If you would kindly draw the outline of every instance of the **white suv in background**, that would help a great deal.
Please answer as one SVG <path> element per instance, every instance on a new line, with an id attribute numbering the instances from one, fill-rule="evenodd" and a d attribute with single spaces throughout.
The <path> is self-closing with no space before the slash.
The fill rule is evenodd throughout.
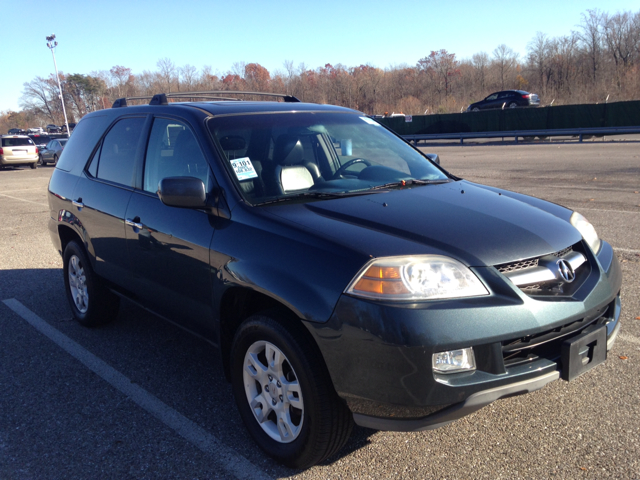
<path id="1" fill-rule="evenodd" d="M 18 165 L 29 165 L 32 169 L 36 169 L 39 158 L 37 147 L 32 139 L 25 135 L 2 135 L 0 138 L 0 167 Z"/>

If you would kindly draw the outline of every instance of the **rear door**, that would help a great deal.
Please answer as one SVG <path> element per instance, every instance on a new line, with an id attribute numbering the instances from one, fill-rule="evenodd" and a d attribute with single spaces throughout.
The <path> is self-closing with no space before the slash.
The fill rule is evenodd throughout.
<path id="1" fill-rule="evenodd" d="M 129 265 L 126 251 L 124 218 L 133 188 L 136 159 L 141 156 L 144 145 L 142 139 L 147 116 L 121 118 L 113 124 L 102 140 L 85 172 L 81 176 L 75 188 L 72 200 L 76 215 L 82 224 L 82 230 L 85 235 L 84 240 L 91 255 L 95 258 L 94 269 L 100 275 L 126 288 L 130 287 Z"/>
<path id="2" fill-rule="evenodd" d="M 150 309 L 191 329 L 203 333 L 212 328 L 212 282 L 209 261 L 209 253 L 214 231 L 212 219 L 206 211 L 165 206 L 157 194 L 159 180 L 166 177 L 189 176 L 201 179 L 209 192 L 214 182 L 207 160 L 191 126 L 185 120 L 158 116 L 153 121 L 146 151 L 142 183 L 132 194 L 126 213 L 126 239 L 135 293 Z"/>

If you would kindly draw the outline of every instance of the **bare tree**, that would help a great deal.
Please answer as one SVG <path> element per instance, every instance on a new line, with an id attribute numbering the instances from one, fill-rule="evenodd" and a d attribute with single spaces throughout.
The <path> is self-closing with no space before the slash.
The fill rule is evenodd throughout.
<path id="1" fill-rule="evenodd" d="M 529 65 L 533 68 L 542 93 L 546 93 L 546 84 L 545 80 L 549 70 L 550 43 L 546 34 L 541 32 L 537 32 L 535 37 L 529 43 L 527 47 L 528 53 L 528 59 Z"/>
<path id="2" fill-rule="evenodd" d="M 485 52 L 479 52 L 481 53 L 474 54 L 472 58 L 472 63 L 480 90 L 483 94 L 486 90 L 486 79 L 488 68 L 490 64 L 489 55 Z"/>
<path id="3" fill-rule="evenodd" d="M 159 60 L 156 65 L 159 69 L 159 74 L 163 82 L 163 87 L 166 93 L 171 93 L 173 83 L 176 79 L 176 74 L 177 74 L 175 65 L 170 59 L 165 57 Z"/>
<path id="4" fill-rule="evenodd" d="M 493 52 L 493 62 L 498 72 L 500 81 L 500 87 L 503 91 L 505 89 L 505 85 L 513 76 L 517 63 L 517 54 L 510 48 L 504 44 L 500 44 Z"/>
<path id="5" fill-rule="evenodd" d="M 589 61 L 592 80 L 596 85 L 598 72 L 602 60 L 603 14 L 597 9 L 593 10 L 589 10 L 585 13 L 581 14 L 582 21 L 579 26 L 581 30 L 580 37 L 581 43 L 586 56 Z"/>

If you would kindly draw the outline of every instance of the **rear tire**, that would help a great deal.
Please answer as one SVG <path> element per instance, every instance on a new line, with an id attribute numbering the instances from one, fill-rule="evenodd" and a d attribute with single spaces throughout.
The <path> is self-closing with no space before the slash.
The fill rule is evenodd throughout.
<path id="1" fill-rule="evenodd" d="M 509 108 L 514 109 L 512 108 L 516 108 L 519 106 L 514 102 L 513 102 L 509 104 L 508 107 Z"/>
<path id="2" fill-rule="evenodd" d="M 38 165 L 38 163 L 36 162 L 34 162 L 30 164 L 30 168 L 32 169 L 36 169 Z"/>
<path id="3" fill-rule="evenodd" d="M 95 327 L 112 321 L 117 315 L 119 307 L 119 298 L 104 286 L 101 279 L 93 272 L 90 262 L 83 247 L 75 241 L 70 241 L 64 250 L 63 263 L 63 273 L 67 298 L 74 316 L 79 323 L 88 327 Z"/>
<path id="4" fill-rule="evenodd" d="M 298 320 L 278 311 L 272 311 L 250 317 L 239 327 L 234 339 L 231 352 L 231 378 L 234 396 L 243 422 L 258 445 L 268 454 L 288 467 L 304 469 L 317 464 L 337 453 L 349 439 L 353 425 L 352 414 L 336 393 L 318 347 Z"/>

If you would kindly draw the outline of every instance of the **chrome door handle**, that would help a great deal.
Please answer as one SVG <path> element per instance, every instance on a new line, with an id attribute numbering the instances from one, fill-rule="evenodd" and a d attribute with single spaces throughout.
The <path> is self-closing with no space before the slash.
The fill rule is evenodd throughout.
<path id="1" fill-rule="evenodd" d="M 81 198 L 77 199 L 79 200 L 72 200 L 72 205 L 73 205 L 79 208 L 83 208 L 84 206 L 84 205 Z"/>
<path id="2" fill-rule="evenodd" d="M 132 227 L 140 230 L 143 229 L 143 225 L 142 223 L 138 223 L 133 220 L 129 219 L 125 219 L 125 224 Z"/>

